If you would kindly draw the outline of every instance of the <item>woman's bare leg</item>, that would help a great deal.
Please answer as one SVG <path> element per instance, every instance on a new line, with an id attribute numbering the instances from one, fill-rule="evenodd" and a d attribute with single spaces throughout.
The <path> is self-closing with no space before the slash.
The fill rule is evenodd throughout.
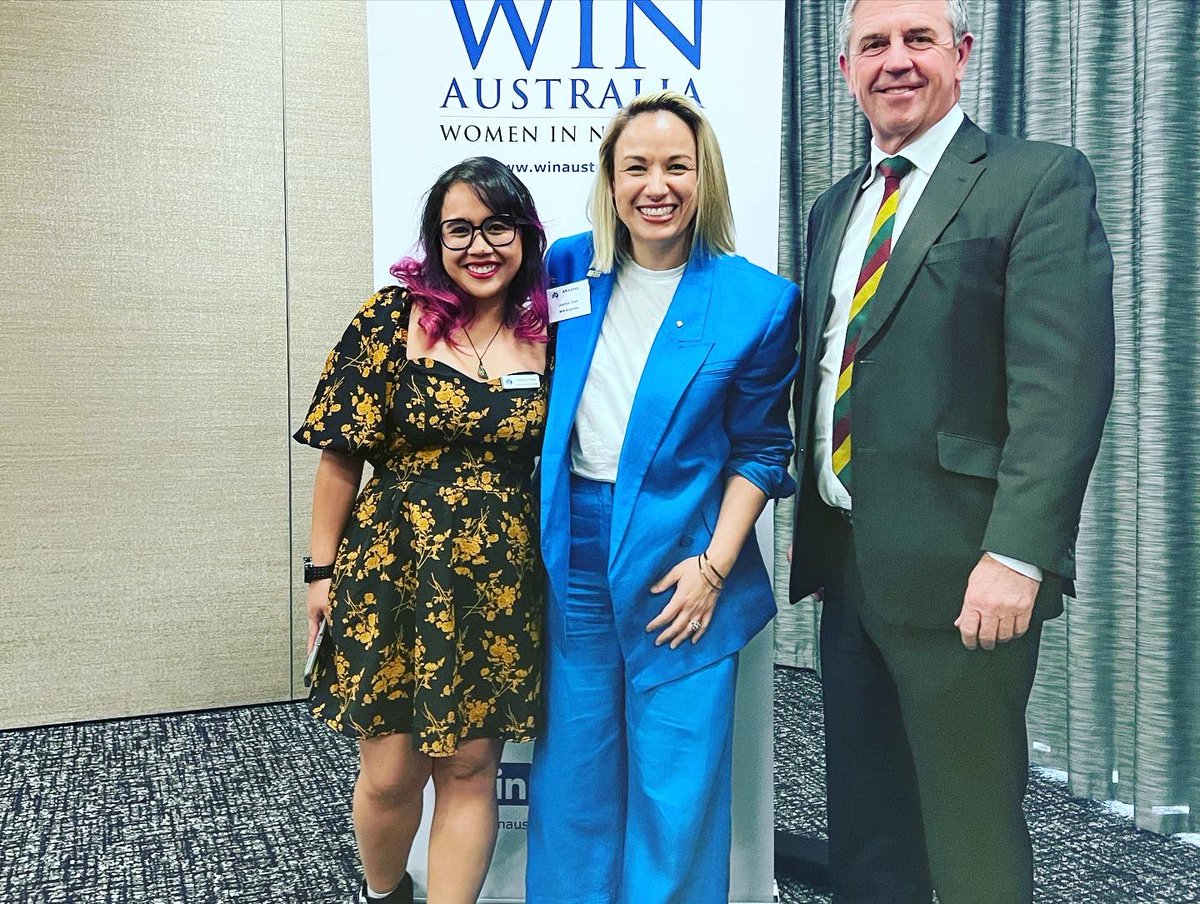
<path id="1" fill-rule="evenodd" d="M 458 752 L 452 757 L 434 760 L 435 802 L 428 859 L 428 904 L 475 904 L 487 873 L 496 841 L 498 821 L 496 778 L 504 743 L 497 739 L 477 739 L 460 743 Z"/>
<path id="2" fill-rule="evenodd" d="M 360 856 L 368 886 L 377 891 L 386 892 L 397 886 L 405 874 L 413 839 L 421 821 L 423 789 L 431 774 L 431 758 L 413 749 L 410 734 L 394 734 L 360 741 L 360 772 L 355 786 L 353 802 L 353 819 Z"/>

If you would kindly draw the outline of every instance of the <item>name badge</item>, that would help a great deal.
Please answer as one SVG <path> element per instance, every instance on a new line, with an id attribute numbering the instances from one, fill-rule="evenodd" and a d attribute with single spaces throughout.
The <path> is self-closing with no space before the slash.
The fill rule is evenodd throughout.
<path id="1" fill-rule="evenodd" d="M 502 388 L 506 390 L 527 389 L 537 389 L 541 384 L 541 378 L 539 374 L 533 373 L 517 373 L 502 376 Z"/>
<path id="2" fill-rule="evenodd" d="M 549 313 L 549 322 L 554 323 L 586 315 L 591 312 L 590 299 L 590 283 L 586 279 L 549 289 L 547 294 Z"/>

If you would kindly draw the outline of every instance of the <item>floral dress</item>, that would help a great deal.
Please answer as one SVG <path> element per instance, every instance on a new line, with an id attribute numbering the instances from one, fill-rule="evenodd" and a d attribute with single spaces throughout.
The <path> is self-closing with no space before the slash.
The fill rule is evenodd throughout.
<path id="1" fill-rule="evenodd" d="M 540 446 L 546 411 L 546 380 L 536 388 L 506 389 L 499 378 L 482 383 L 439 361 L 405 358 L 410 303 L 406 289 L 389 286 L 367 300 L 329 356 L 305 422 L 294 438 L 301 443 L 360 456 L 371 462 L 375 472 L 356 500 L 337 554 L 330 592 L 331 620 L 314 674 L 310 705 L 313 715 L 339 732 L 359 739 L 410 731 L 416 748 L 430 756 L 452 756 L 460 741 L 472 738 L 533 739 L 539 716 L 543 580 L 530 478 Z"/>

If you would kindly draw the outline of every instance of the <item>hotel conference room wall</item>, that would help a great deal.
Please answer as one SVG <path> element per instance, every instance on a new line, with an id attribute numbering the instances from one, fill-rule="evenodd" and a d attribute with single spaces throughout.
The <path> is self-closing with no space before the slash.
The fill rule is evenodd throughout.
<path id="1" fill-rule="evenodd" d="M 44 2 L 0 6 L 0 165 L 5 215 L 0 221 L 0 304 L 6 315 L 0 350 L 0 568 L 6 578 L 0 606 L 7 641 L 0 662 L 0 728 L 285 700 L 302 693 L 303 595 L 295 564 L 308 545 L 309 490 L 318 455 L 292 445 L 287 434 L 305 409 L 325 353 L 371 287 L 371 218 L 365 10 L 362 4 Z"/>

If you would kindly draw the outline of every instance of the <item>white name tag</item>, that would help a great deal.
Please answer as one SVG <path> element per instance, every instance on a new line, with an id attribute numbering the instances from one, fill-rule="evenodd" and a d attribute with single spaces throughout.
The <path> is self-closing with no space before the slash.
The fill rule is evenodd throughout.
<path id="1" fill-rule="evenodd" d="M 549 289 L 547 294 L 549 313 L 549 321 L 553 323 L 586 315 L 591 312 L 590 301 L 590 283 L 586 279 Z"/>
<path id="2" fill-rule="evenodd" d="M 541 384 L 541 378 L 539 374 L 533 373 L 516 373 L 502 376 L 502 388 L 506 390 L 525 389 L 537 389 Z"/>

